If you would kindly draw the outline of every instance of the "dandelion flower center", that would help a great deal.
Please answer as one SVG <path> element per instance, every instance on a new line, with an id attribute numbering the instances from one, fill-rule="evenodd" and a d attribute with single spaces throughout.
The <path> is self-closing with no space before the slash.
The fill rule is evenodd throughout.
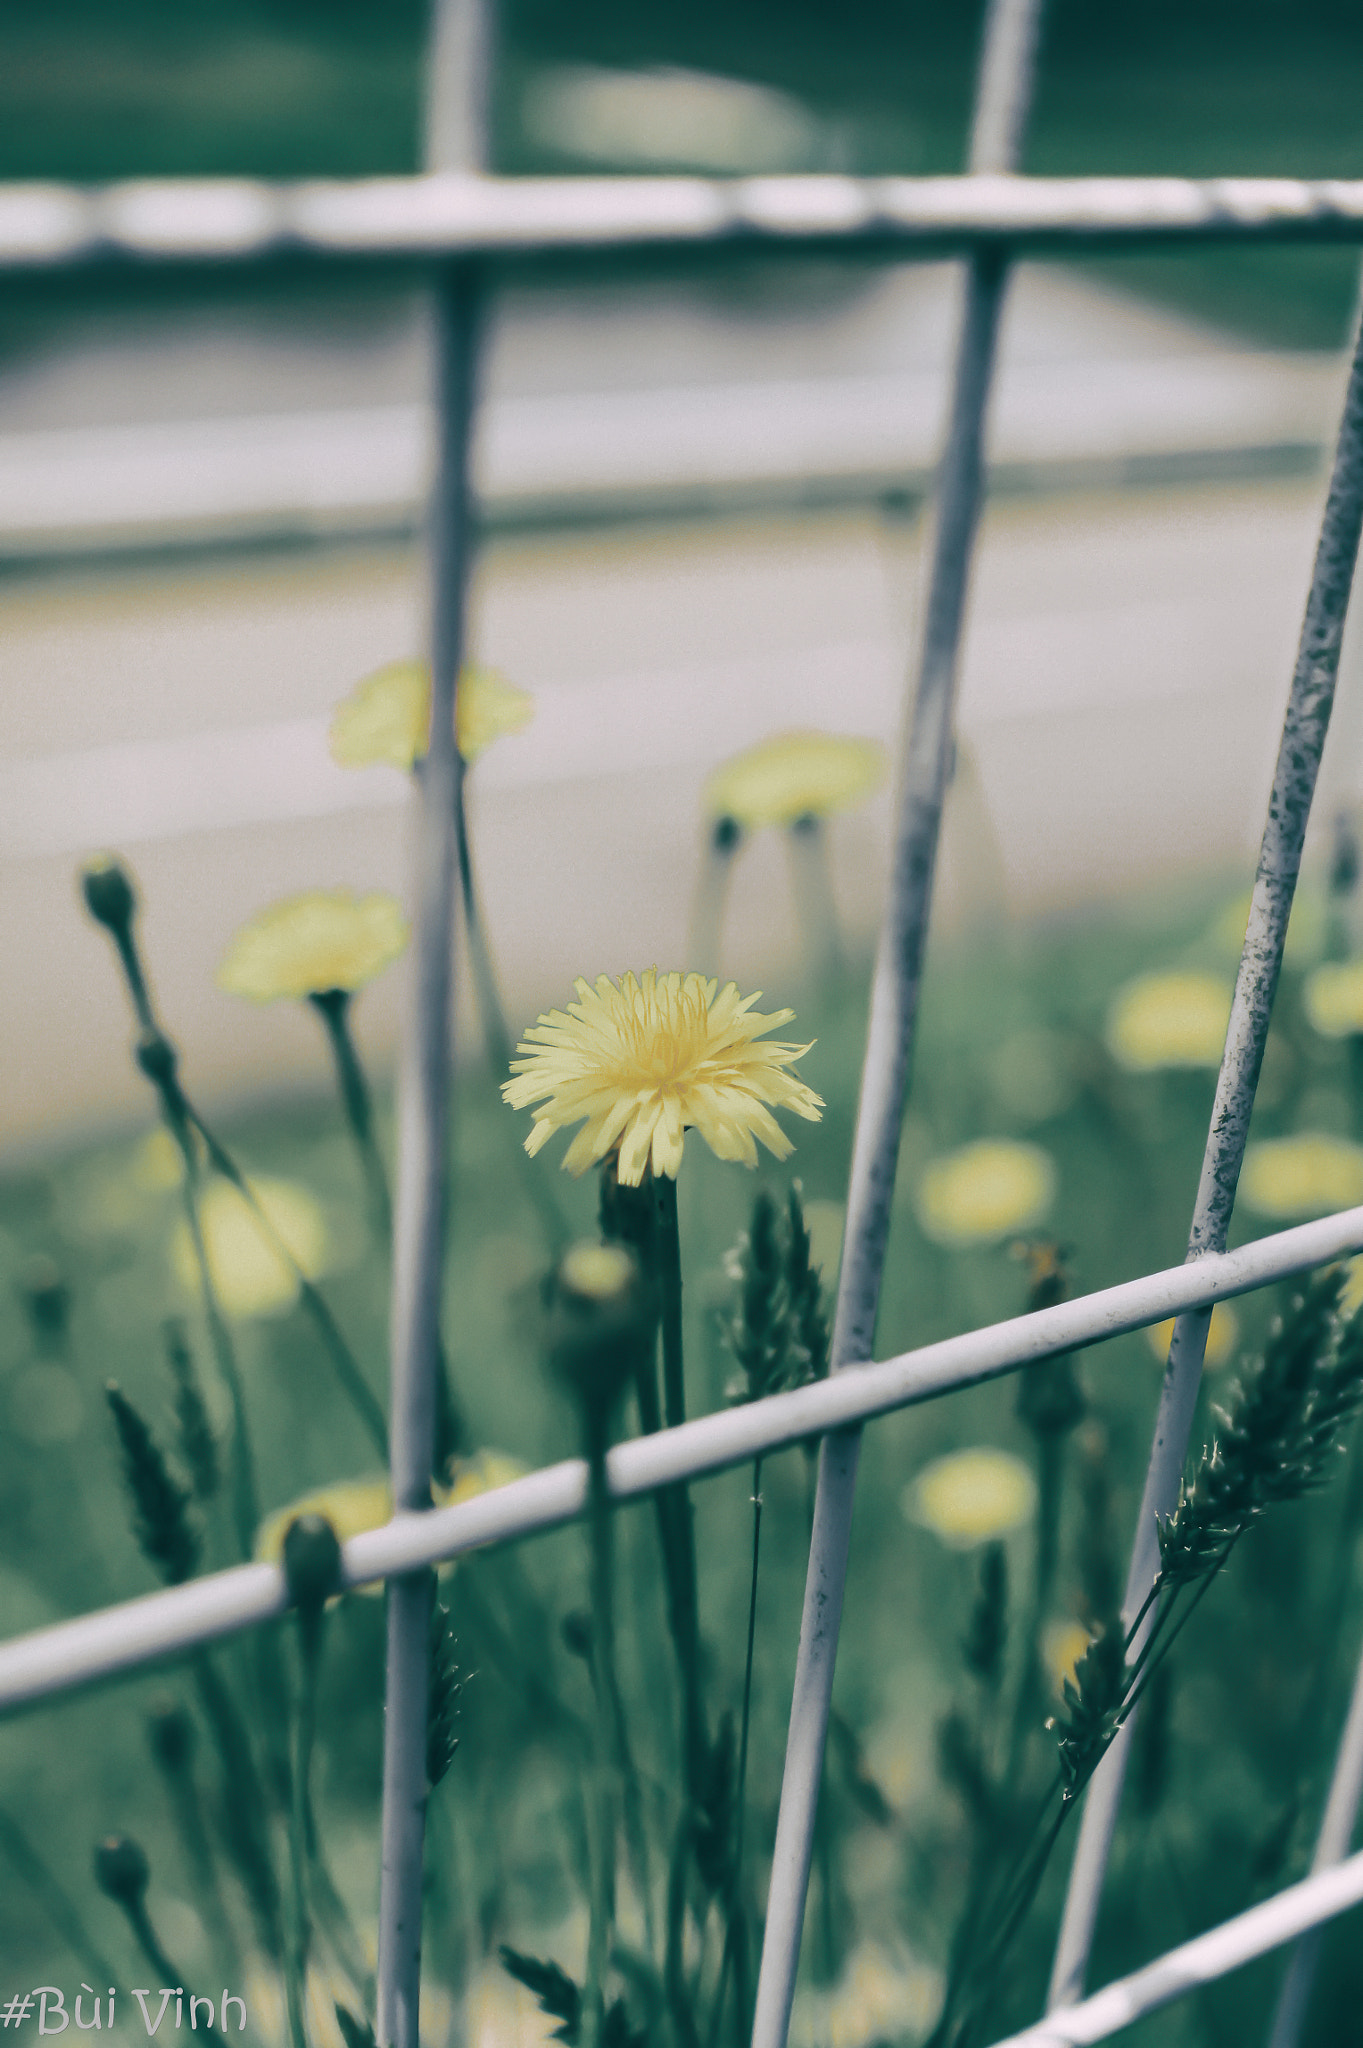
<path id="1" fill-rule="evenodd" d="M 758 1140 L 780 1159 L 793 1149 L 770 1110 L 783 1107 L 808 1120 L 819 1120 L 823 1101 L 789 1070 L 810 1046 L 759 1040 L 794 1016 L 789 1009 L 765 1015 L 755 1012 L 758 994 L 743 998 L 732 982 L 723 987 L 701 975 L 648 972 L 575 983 L 578 1000 L 563 1011 L 546 1012 L 526 1033 L 502 1096 L 513 1109 L 541 1105 L 525 1148 L 534 1155 L 556 1129 L 582 1123 L 565 1156 L 564 1167 L 577 1174 L 616 1151 L 621 1183 L 639 1186 L 646 1170 L 675 1178 L 681 1164 L 685 1129 L 695 1127 L 718 1157 L 756 1166 Z"/>

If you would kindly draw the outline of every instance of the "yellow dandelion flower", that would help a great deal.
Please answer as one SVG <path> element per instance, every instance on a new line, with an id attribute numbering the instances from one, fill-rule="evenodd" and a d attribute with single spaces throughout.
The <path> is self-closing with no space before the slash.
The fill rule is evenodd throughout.
<path id="1" fill-rule="evenodd" d="M 272 1316 L 292 1307 L 298 1293 L 296 1275 L 276 1250 L 244 1197 L 228 1181 L 214 1180 L 204 1192 L 199 1208 L 210 1274 L 225 1313 L 241 1320 Z M 309 1279 L 316 1280 L 326 1268 L 330 1251 L 324 1218 L 312 1195 L 298 1183 L 262 1178 L 250 1183 L 254 1196 L 280 1239 L 286 1244 Z M 199 1272 L 189 1228 L 182 1222 L 172 1239 L 171 1254 L 175 1275 L 188 1292 L 197 1292 Z"/>
<path id="2" fill-rule="evenodd" d="M 1076 1621 L 1053 1622 L 1044 1629 L 1042 1641 L 1042 1659 L 1057 1697 L 1062 1697 L 1065 1683 L 1074 1680 L 1077 1665 L 1086 1653 L 1093 1639 L 1089 1631 Z"/>
<path id="3" fill-rule="evenodd" d="M 616 1149 L 620 1182 L 636 1187 L 650 1166 L 654 1175 L 678 1176 L 686 1128 L 696 1128 L 718 1158 L 757 1165 L 756 1138 L 780 1160 L 794 1149 L 766 1105 L 787 1109 L 808 1120 L 819 1121 L 823 1101 L 789 1070 L 811 1045 L 756 1041 L 793 1018 L 793 1011 L 754 1012 L 760 993 L 744 998 L 732 982 L 723 987 L 699 974 L 650 971 L 575 983 L 579 1001 L 541 1016 L 526 1033 L 502 1096 L 514 1110 L 542 1103 L 525 1148 L 535 1155 L 555 1130 L 584 1122 L 565 1155 L 564 1167 L 578 1175 Z"/>
<path id="4" fill-rule="evenodd" d="M 923 1172 L 915 1196 L 916 1213 L 925 1235 L 940 1245 L 957 1248 L 989 1243 L 1038 1223 L 1052 1206 L 1056 1190 L 1056 1170 L 1050 1155 L 1037 1145 L 1009 1140 L 979 1140 L 929 1162 Z"/>
<path id="5" fill-rule="evenodd" d="M 1036 1486 L 1029 1468 L 1016 1457 L 991 1447 L 978 1446 L 945 1455 L 924 1468 L 903 1492 L 900 1503 L 907 1518 L 937 1536 L 948 1547 L 965 1550 L 1004 1535 L 1026 1523 L 1035 1512 Z"/>
<path id="6" fill-rule="evenodd" d="M 367 983 L 404 950 L 410 931 L 396 899 L 379 891 L 358 898 L 346 890 L 311 891 L 275 904 L 255 917 L 237 933 L 217 974 L 220 988 L 259 1003 L 342 990 L 351 993 Z"/>
<path id="7" fill-rule="evenodd" d="M 388 1477 L 379 1475 L 336 1483 L 310 1492 L 266 1516 L 258 1527 L 253 1552 L 257 1559 L 277 1563 L 282 1557 L 284 1537 L 293 1521 L 304 1514 L 317 1514 L 327 1519 L 342 1544 L 357 1535 L 384 1525 L 392 1516 L 392 1495 Z"/>
<path id="8" fill-rule="evenodd" d="M 1236 1351 L 1239 1335 L 1238 1317 L 1230 1304 L 1218 1303 L 1213 1307 L 1204 1355 L 1204 1366 L 1207 1371 L 1217 1371 L 1229 1363 Z M 1147 1328 L 1145 1336 L 1152 1351 L 1162 1364 L 1166 1361 L 1176 1319 L 1170 1318 Z"/>
<path id="9" fill-rule="evenodd" d="M 718 768 L 706 784 L 705 803 L 711 817 L 731 817 L 749 830 L 768 825 L 788 826 L 805 817 L 821 818 L 856 806 L 880 786 L 886 775 L 887 752 L 878 741 L 801 729 L 772 737 L 743 752 Z"/>
<path id="10" fill-rule="evenodd" d="M 1107 1016 L 1106 1041 L 1114 1059 L 1130 1071 L 1142 1072 L 1173 1068 L 1219 1067 L 1230 1013 L 1232 990 L 1229 980 L 1217 974 L 1181 970 L 1140 975 L 1118 991 Z"/>
<path id="11" fill-rule="evenodd" d="M 1303 993 L 1304 1008 L 1309 1022 L 1320 1035 L 1334 1039 L 1363 1034 L 1363 959 L 1340 963 L 1326 963 L 1315 969 L 1307 978 Z"/>
<path id="12" fill-rule="evenodd" d="M 343 767 L 391 765 L 408 771 L 426 753 L 429 737 L 431 690 L 429 665 L 410 659 L 389 664 L 362 681 L 334 713 L 330 734 L 331 755 Z M 497 738 L 523 730 L 533 717 L 534 699 L 495 670 L 471 664 L 461 671 L 456 696 L 456 745 L 465 763 L 471 763 Z"/>
<path id="13" fill-rule="evenodd" d="M 1363 1204 L 1363 1146 L 1327 1133 L 1311 1132 L 1252 1145 L 1247 1148 L 1238 1193 L 1247 1207 L 1271 1219 L 1284 1220 L 1326 1213 Z"/>

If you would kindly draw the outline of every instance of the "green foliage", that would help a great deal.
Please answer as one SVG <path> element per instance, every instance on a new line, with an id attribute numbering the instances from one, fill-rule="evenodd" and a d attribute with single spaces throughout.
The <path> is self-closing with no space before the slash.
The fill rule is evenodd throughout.
<path id="1" fill-rule="evenodd" d="M 118 1435 L 126 1484 L 133 1505 L 134 1527 L 141 1549 L 168 1584 L 179 1584 L 191 1576 L 198 1565 L 202 1541 L 190 1515 L 191 1493 L 174 1475 L 152 1433 L 151 1428 L 115 1382 L 106 1387 L 106 1397 Z"/>
<path id="2" fill-rule="evenodd" d="M 433 1601 L 431 1617 L 426 1752 L 426 1777 L 432 1790 L 447 1774 L 461 1739 L 456 1728 L 462 1684 L 455 1658 L 455 1645 L 448 1608 Z"/>
<path id="3" fill-rule="evenodd" d="M 1002 1681 L 1008 1622 L 1007 1550 L 1000 1541 L 986 1544 L 981 1554 L 979 1588 L 962 1645 L 962 1652 L 967 1667 L 989 1692 L 996 1693 Z"/>
<path id="4" fill-rule="evenodd" d="M 811 1241 L 804 1219 L 801 1188 L 797 1180 L 789 1189 L 784 1215 L 765 1188 L 755 1196 L 748 1228 L 725 1259 L 725 1271 L 739 1287 L 739 1302 L 725 1324 L 725 1338 L 742 1374 L 727 1389 L 730 1400 L 757 1400 L 788 1387 L 827 1375 L 830 1338 L 820 1271 L 811 1265 Z"/>
<path id="5" fill-rule="evenodd" d="M 178 1450 L 190 1480 L 194 1497 L 200 1504 L 210 1502 L 218 1493 L 221 1477 L 216 1433 L 213 1428 L 198 1371 L 182 1318 L 169 1318 L 164 1326 L 166 1355 L 174 1386 L 174 1410 Z"/>
<path id="6" fill-rule="evenodd" d="M 1238 1385 L 1228 1409 L 1218 1409 L 1219 1435 L 1203 1452 L 1193 1476 L 1182 1483 L 1177 1508 L 1160 1528 L 1161 1581 L 1167 1587 L 1188 1583 L 1216 1569 L 1232 1546 L 1270 1507 L 1298 1499 L 1323 1485 L 1333 1466 L 1342 1431 L 1363 1404 L 1363 1326 L 1356 1315 L 1340 1332 L 1334 1320 L 1345 1277 L 1338 1268 L 1314 1277 L 1273 1333 L 1261 1362 Z"/>

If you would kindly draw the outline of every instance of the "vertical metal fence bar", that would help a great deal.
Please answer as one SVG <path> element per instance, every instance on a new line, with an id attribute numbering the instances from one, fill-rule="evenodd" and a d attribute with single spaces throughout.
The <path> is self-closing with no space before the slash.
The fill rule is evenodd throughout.
<path id="1" fill-rule="evenodd" d="M 878 952 L 850 1177 L 846 1229 L 831 1355 L 833 1371 L 871 1357 L 916 1019 L 943 801 L 950 765 L 958 658 L 973 547 L 982 497 L 984 428 L 1008 268 L 1001 251 L 982 251 L 967 264 L 949 428 L 939 479 L 933 555 L 916 701 L 905 750 L 888 897 Z M 847 1568 L 860 1434 L 847 1430 L 825 1438 L 821 1449 L 811 1543 L 755 2012 L 753 2048 L 785 2048 L 798 1963 Z M 992 0 L 985 35 L 971 144 L 972 171 L 1012 171 L 1030 99 L 1040 0 Z"/>
<path id="2" fill-rule="evenodd" d="M 1343 1862 L 1348 1855 L 1363 1794 L 1363 1654 L 1358 1663 L 1351 1700 L 1332 1775 L 1326 1805 L 1311 1864 L 1312 1875 Z M 1269 2038 L 1269 2048 L 1296 2048 L 1311 1996 L 1324 1933 L 1314 1929 L 1300 1939 L 1292 1951 Z"/>
<path id="3" fill-rule="evenodd" d="M 1188 1260 L 1224 1249 L 1266 1040 L 1309 814 L 1333 701 L 1342 636 L 1363 522 L 1363 334 L 1361 329 L 1351 368 L 1289 697 L 1189 1238 Z M 1186 1458 L 1210 1315 L 1206 1310 L 1179 1316 L 1170 1345 L 1122 1611 L 1128 1620 L 1139 1610 L 1158 1569 L 1158 1519 L 1173 1511 Z M 1048 1993 L 1048 2010 L 1075 2002 L 1082 1992 L 1124 1779 L 1133 1724 L 1130 1720 L 1102 1763 L 1088 1791 Z"/>
<path id="4" fill-rule="evenodd" d="M 455 742 L 455 685 L 463 657 L 471 514 L 468 471 L 475 388 L 478 316 L 476 276 L 468 263 L 451 266 L 432 294 L 438 455 L 430 509 L 431 723 L 428 753 L 420 771 L 417 830 L 415 947 L 401 1090 L 390 1341 L 391 1481 L 397 1511 L 428 1509 L 434 1452 L 444 1227 L 448 1086 L 452 1057 L 451 975 L 457 865 L 456 814 L 461 766 Z M 418 2048 L 431 1576 L 425 1571 L 390 1581 L 388 1588 L 377 2005 L 378 2048 Z M 446 66 L 482 55 L 481 0 L 438 0 L 432 41 L 428 149 L 433 169 L 475 168 L 443 152 L 482 147 L 481 78 L 473 69 L 450 76 Z"/>

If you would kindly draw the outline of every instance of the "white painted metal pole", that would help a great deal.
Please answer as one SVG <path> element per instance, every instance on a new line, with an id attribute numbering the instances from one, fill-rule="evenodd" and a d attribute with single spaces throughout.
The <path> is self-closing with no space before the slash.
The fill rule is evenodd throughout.
<path id="1" fill-rule="evenodd" d="M 420 766 L 414 960 L 401 1092 L 391 1327 L 391 1479 L 395 1510 L 416 1515 L 430 1507 L 440 1355 L 439 1316 L 443 1269 L 449 1076 L 453 1059 L 451 986 L 461 765 L 455 742 L 456 682 L 463 660 L 471 527 L 469 460 L 475 389 L 478 309 L 472 268 L 464 262 L 439 279 L 433 297 L 438 459 L 430 511 L 431 647 L 431 723 L 427 755 Z M 377 2002 L 377 2048 L 419 2048 L 419 2027 L 431 1580 L 425 1568 L 388 1583 Z M 427 145 L 434 149 L 482 147 L 485 42 L 481 0 L 436 0 Z M 475 168 L 471 163 L 436 159 L 432 169 Z M 441 67 L 467 60 L 470 69 L 448 78 Z"/>
<path id="2" fill-rule="evenodd" d="M 1363 523 L 1363 329 L 1352 364 L 1289 698 L 1186 1254 L 1190 1262 L 1224 1249 L 1267 1035 L 1309 814 L 1331 712 L 1342 637 Z M 1123 1611 L 1128 1623 L 1141 1608 L 1158 1569 L 1158 1519 L 1173 1512 L 1182 1475 L 1200 1380 L 1209 1312 L 1180 1315 L 1171 1344 L 1134 1540 Z M 1051 2009 L 1074 2002 L 1082 1993 L 1134 1726 L 1133 1715 L 1113 1743 L 1088 1789 L 1048 1994 Z"/>

